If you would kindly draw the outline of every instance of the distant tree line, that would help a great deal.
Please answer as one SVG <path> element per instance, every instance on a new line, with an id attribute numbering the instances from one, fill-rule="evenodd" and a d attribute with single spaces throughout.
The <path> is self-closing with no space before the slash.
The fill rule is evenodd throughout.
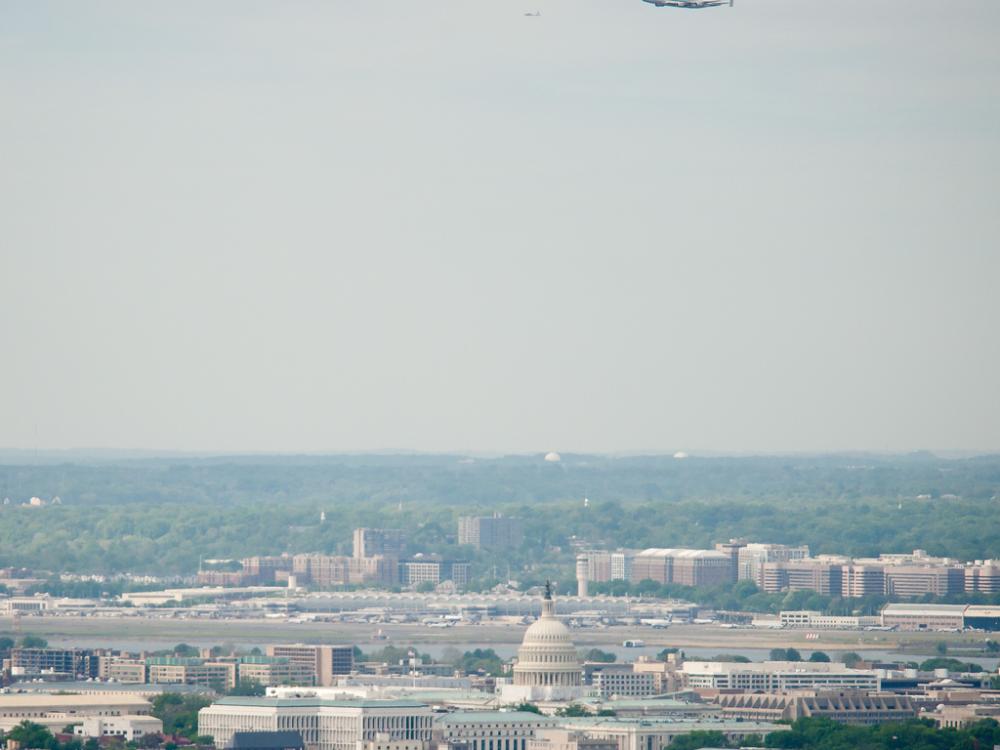
<path id="1" fill-rule="evenodd" d="M 457 456 L 270 457 L 133 461 L 95 465 L 0 466 L 0 494 L 16 501 L 0 508 L 0 566 L 23 566 L 60 572 L 191 574 L 202 556 L 225 559 L 285 552 L 349 553 L 354 526 L 407 528 L 414 548 L 473 560 L 477 588 L 486 588 L 511 575 L 528 583 L 548 577 L 565 582 L 572 577 L 574 539 L 609 547 L 704 546 L 733 537 L 809 545 L 814 553 L 833 552 L 859 556 L 921 547 L 934 554 L 970 559 L 991 557 L 1000 531 L 1000 456 L 950 461 L 921 454 L 899 457 L 847 456 L 686 459 L 654 457 L 616 458 L 565 455 L 559 464 L 547 464 L 538 457 L 510 457 L 465 463 Z M 492 553 L 455 545 L 457 516 L 497 511 L 524 519 L 525 541 L 519 548 Z M 120 593 L 119 584 L 66 584 L 52 579 L 41 588 L 52 593 L 87 596 Z M 57 495 L 63 504 L 30 509 L 16 505 L 18 498 Z"/>

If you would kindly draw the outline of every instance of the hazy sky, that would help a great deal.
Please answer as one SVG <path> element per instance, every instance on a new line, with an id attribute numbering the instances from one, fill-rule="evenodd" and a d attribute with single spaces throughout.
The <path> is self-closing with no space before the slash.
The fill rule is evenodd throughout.
<path id="1" fill-rule="evenodd" d="M 320 2 L 53 2 L 4 0 L 0 10 L 0 447 L 102 447 L 201 450 L 655 450 L 1000 449 L 1000 4 L 992 0 L 736 0 L 736 7 L 689 11 L 656 8 L 636 0 L 324 0 Z"/>

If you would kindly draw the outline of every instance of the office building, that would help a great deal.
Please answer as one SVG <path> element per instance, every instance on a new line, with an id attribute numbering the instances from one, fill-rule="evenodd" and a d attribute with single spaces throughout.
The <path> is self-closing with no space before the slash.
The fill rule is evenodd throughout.
<path id="1" fill-rule="evenodd" d="M 702 718 L 686 721 L 670 717 L 643 716 L 639 717 L 566 717 L 557 719 L 560 728 L 581 732 L 589 738 L 615 743 L 619 750 L 664 750 L 679 737 L 696 732 L 720 732 L 729 743 L 737 743 L 751 736 L 765 737 L 772 732 L 788 730 L 787 725 L 762 722 Z"/>
<path id="2" fill-rule="evenodd" d="M 464 746 L 471 750 L 526 750 L 528 743 L 540 729 L 556 727 L 555 719 L 530 712 L 512 711 L 459 711 L 436 716 L 434 723 L 434 738 L 442 742 Z"/>
<path id="3" fill-rule="evenodd" d="M 85 678 L 98 677 L 100 668 L 99 657 L 90 649 L 33 648 L 16 647 L 11 650 L 11 674 L 15 676 L 28 676 L 46 673 L 69 675 Z"/>
<path id="4" fill-rule="evenodd" d="M 837 615 L 827 615 L 819 611 L 801 610 L 794 611 L 780 611 L 779 620 L 782 627 L 793 628 L 822 629 L 842 629 L 847 630 L 881 626 L 881 618 L 877 616 Z"/>
<path id="5" fill-rule="evenodd" d="M 875 725 L 880 723 L 905 721 L 917 716 L 917 705 L 907 696 L 892 694 L 880 694 L 870 695 L 862 691 L 799 691 L 794 694 L 762 694 L 758 693 L 722 694 L 716 698 L 724 718 L 758 721 L 794 721 L 800 718 L 811 718 L 824 717 L 840 723 L 856 725 Z"/>
<path id="6" fill-rule="evenodd" d="M 872 595 L 883 595 L 885 591 L 885 577 L 884 566 L 878 565 L 845 564 L 842 568 L 842 596 L 846 598 L 860 598 Z"/>
<path id="7" fill-rule="evenodd" d="M 721 543 L 716 543 L 715 550 L 726 554 L 730 558 L 732 581 L 738 580 L 739 564 L 739 551 L 747 545 L 745 540 L 732 539 L 727 542 Z"/>
<path id="8" fill-rule="evenodd" d="M 257 556 L 245 558 L 241 561 L 245 585 L 266 585 L 287 580 L 287 575 L 292 571 L 293 563 L 292 557 L 287 555 L 279 556 Z"/>
<path id="9" fill-rule="evenodd" d="M 760 565 L 759 573 L 761 581 L 760 586 L 766 593 L 775 593 L 783 591 L 812 590 L 824 595 L 840 596 L 842 591 L 843 565 L 839 563 L 806 558 L 798 560 L 783 562 L 765 562 Z"/>
<path id="10" fill-rule="evenodd" d="M 535 736 L 527 741 L 527 750 L 618 750 L 618 743 L 614 740 L 607 740 L 587 737 L 584 732 L 555 728 L 542 728 L 535 731 Z"/>
<path id="11" fill-rule="evenodd" d="M 313 680 L 307 684 L 327 687 L 335 685 L 337 677 L 350 674 L 354 669 L 353 646 L 345 645 L 278 644 L 266 646 L 266 656 L 288 659 L 290 663 L 309 667 L 313 672 Z"/>
<path id="12" fill-rule="evenodd" d="M 649 579 L 662 584 L 673 583 L 690 586 L 707 586 L 721 584 L 730 581 L 732 576 L 730 555 L 716 550 L 675 549 L 650 548 L 636 554 L 632 561 L 632 581 L 636 582 Z"/>
<path id="13" fill-rule="evenodd" d="M 962 566 L 944 565 L 888 565 L 883 568 L 886 594 L 899 597 L 917 597 L 929 594 L 937 596 L 946 596 L 963 592 L 965 588 L 965 570 Z"/>
<path id="14" fill-rule="evenodd" d="M 803 559 L 809 557 L 809 546 L 791 546 L 780 544 L 758 543 L 749 543 L 737 549 L 737 561 L 738 565 L 737 576 L 739 580 L 751 580 L 759 587 L 763 588 L 763 564 L 770 562 L 788 562 Z"/>
<path id="15" fill-rule="evenodd" d="M 74 735 L 83 738 L 117 738 L 126 742 L 134 742 L 146 735 L 158 735 L 162 733 L 163 726 L 161 720 L 152 716 L 138 715 L 109 716 L 91 716 L 84 718 L 82 723 L 74 727 Z"/>
<path id="16" fill-rule="evenodd" d="M 471 565 L 466 561 L 447 560 L 435 555 L 419 554 L 399 563 L 399 582 L 404 585 L 414 586 L 426 582 L 436 585 L 446 581 L 451 581 L 459 588 L 464 588 L 468 583 Z"/>
<path id="17" fill-rule="evenodd" d="M 147 682 L 147 667 L 145 659 L 116 656 L 101 656 L 100 661 L 100 671 L 99 675 L 100 679 L 121 683 L 135 683 L 139 684 Z"/>
<path id="18" fill-rule="evenodd" d="M 232 748 L 236 732 L 259 732 L 296 731 L 302 735 L 305 745 L 316 750 L 354 750 L 381 737 L 393 740 L 430 742 L 432 732 L 432 715 L 429 707 L 421 703 L 403 700 L 364 700 L 348 701 L 326 700 L 316 698 L 226 697 L 199 711 L 198 734 L 213 737 L 217 748 Z"/>
<path id="19" fill-rule="evenodd" d="M 374 557 L 378 556 L 399 559 L 404 558 L 406 543 L 406 535 L 403 530 L 395 529 L 358 528 L 353 531 L 353 558 L 359 558 Z"/>
<path id="20" fill-rule="evenodd" d="M 54 731 L 60 731 L 66 726 L 68 715 L 76 718 L 97 717 L 115 717 L 133 715 L 150 715 L 152 707 L 149 701 L 137 695 L 77 694 L 26 693 L 0 695 L 0 730 L 7 731 L 26 720 L 45 726 Z"/>
<path id="21" fill-rule="evenodd" d="M 1000 593 L 1000 561 L 991 560 L 989 561 L 979 561 L 965 568 L 965 592 L 978 592 L 986 594 Z"/>
<path id="22" fill-rule="evenodd" d="M 644 698 L 656 694 L 656 677 L 653 673 L 644 671 L 635 671 L 629 663 L 621 665 L 609 665 L 594 672 L 592 677 L 594 690 L 599 693 L 602 698 Z"/>
<path id="23" fill-rule="evenodd" d="M 146 659 L 147 677 L 149 684 L 175 684 L 196 685 L 219 690 L 226 690 L 236 687 L 238 680 L 237 664 L 232 661 L 208 661 L 198 658 L 154 657 Z"/>
<path id="24" fill-rule="evenodd" d="M 360 584 L 375 583 L 386 585 L 392 585 L 398 582 L 398 562 L 396 558 L 380 556 L 359 558 L 335 555 L 311 554 L 297 554 L 292 557 L 292 573 L 299 584 L 308 583 L 320 588 L 324 588 L 350 584 Z"/>
<path id="25" fill-rule="evenodd" d="M 632 573 L 632 562 L 636 553 L 630 550 L 618 550 L 613 552 L 598 550 L 579 552 L 576 561 L 576 574 L 578 585 L 578 596 L 588 596 L 588 582 L 606 582 L 614 580 L 629 580 Z"/>
<path id="26" fill-rule="evenodd" d="M 520 547 L 523 541 L 523 527 L 521 521 L 516 518 L 507 518 L 498 513 L 490 517 L 460 517 L 458 523 L 458 544 L 472 546 L 479 549 L 494 550 L 506 550 Z"/>
<path id="27" fill-rule="evenodd" d="M 931 719 L 940 728 L 965 729 L 971 725 L 989 719 L 1000 721 L 1000 704 L 983 704 L 947 705 L 939 705 L 932 711 L 926 711 L 921 714 L 921 718 Z"/>
<path id="28" fill-rule="evenodd" d="M 248 656 L 239 658 L 238 667 L 238 680 L 242 683 L 254 683 L 264 686 L 311 686 L 315 685 L 316 676 L 315 665 L 304 661 L 293 661 L 286 657 L 262 656 Z"/>
<path id="29" fill-rule="evenodd" d="M 798 689 L 845 688 L 867 691 L 876 691 L 880 688 L 877 673 L 872 670 L 851 669 L 839 662 L 804 662 L 770 661 L 755 663 L 714 662 L 686 661 L 680 669 L 688 687 L 693 689 L 734 690 L 771 693 Z"/>
<path id="30" fill-rule="evenodd" d="M 641 656 L 631 665 L 634 672 L 653 675 L 653 695 L 660 695 L 681 690 L 683 686 L 683 676 L 679 674 L 680 661 L 677 654 L 669 654 L 666 661 L 655 659 L 651 657 Z"/>

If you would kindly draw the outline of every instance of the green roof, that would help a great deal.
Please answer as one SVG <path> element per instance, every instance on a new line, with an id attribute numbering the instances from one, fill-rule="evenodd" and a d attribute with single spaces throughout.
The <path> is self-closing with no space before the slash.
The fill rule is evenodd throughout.
<path id="1" fill-rule="evenodd" d="M 289 698 L 229 696 L 215 701 L 214 705 L 258 706 L 265 707 L 332 707 L 355 708 L 423 708 L 427 705 L 421 702 L 404 700 L 327 700 L 315 697 L 297 698 Z"/>
<path id="2" fill-rule="evenodd" d="M 286 657 L 276 657 L 257 655 L 250 655 L 248 656 L 240 657 L 239 662 L 245 664 L 285 664 L 289 663 L 289 659 Z"/>
<path id="3" fill-rule="evenodd" d="M 560 726 L 621 726 L 676 727 L 683 730 L 694 731 L 733 731 L 759 729 L 769 730 L 784 729 L 789 726 L 765 721 L 751 721 L 747 720 L 702 718 L 697 720 L 649 716 L 637 717 L 558 717 Z"/>
<path id="4" fill-rule="evenodd" d="M 507 721 L 534 722 L 551 722 L 554 718 L 525 711 L 456 711 L 456 712 L 439 715 L 436 719 L 439 723 L 486 723 Z"/>

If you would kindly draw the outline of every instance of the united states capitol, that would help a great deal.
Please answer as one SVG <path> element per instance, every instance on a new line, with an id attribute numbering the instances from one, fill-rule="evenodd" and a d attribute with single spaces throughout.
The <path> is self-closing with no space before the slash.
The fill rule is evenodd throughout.
<path id="1" fill-rule="evenodd" d="M 560 621 L 550 586 L 546 587 L 540 617 L 528 628 L 507 675 L 497 678 L 492 690 L 473 690 L 467 678 L 423 675 L 414 659 L 407 674 L 396 676 L 346 674 L 327 687 L 271 687 L 264 697 L 225 697 L 199 712 L 199 734 L 213 737 L 217 747 L 240 748 L 249 736 L 296 732 L 308 750 L 421 750 L 453 748 L 464 750 L 662 750 L 678 737 L 696 731 L 717 731 L 733 742 L 788 729 L 774 712 L 758 719 L 723 711 L 721 706 L 705 699 L 721 679 L 751 680 L 754 686 L 775 690 L 792 686 L 818 696 L 826 689 L 854 696 L 857 705 L 869 707 L 865 692 L 879 690 L 879 680 L 874 670 L 850 669 L 839 663 L 808 663 L 720 664 L 684 661 L 675 654 L 663 660 L 642 657 L 633 664 L 606 664 L 600 667 L 582 664 L 568 628 Z M 907 701 L 893 698 L 882 702 L 883 714 L 902 717 L 914 709 Z"/>

